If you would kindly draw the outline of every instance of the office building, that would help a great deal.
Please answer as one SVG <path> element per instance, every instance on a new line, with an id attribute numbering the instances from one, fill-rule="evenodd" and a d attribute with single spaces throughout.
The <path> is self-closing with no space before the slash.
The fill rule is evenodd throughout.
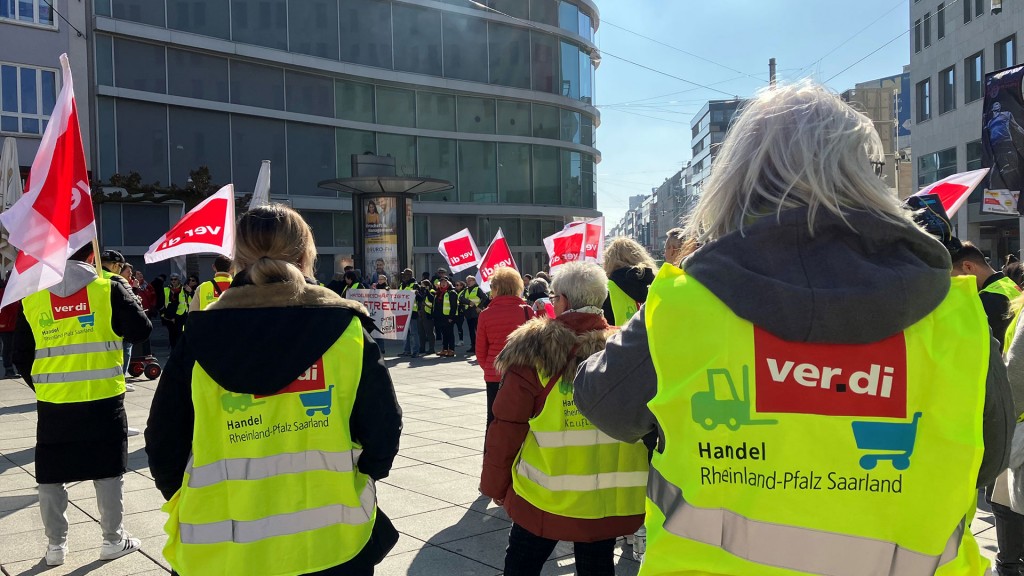
<path id="1" fill-rule="evenodd" d="M 842 99 L 867 116 L 873 121 L 881 141 L 884 157 L 877 166 L 881 176 L 897 196 L 902 199 L 916 192 L 917 188 L 913 186 L 912 169 L 910 162 L 912 147 L 910 125 L 910 82 L 909 65 L 903 73 L 856 84 L 853 89 L 845 91 L 841 94 Z"/>
<path id="2" fill-rule="evenodd" d="M 710 173 L 712 165 L 731 122 L 745 102 L 742 98 L 731 100 L 712 100 L 706 103 L 691 121 L 692 182 L 699 192 Z"/>

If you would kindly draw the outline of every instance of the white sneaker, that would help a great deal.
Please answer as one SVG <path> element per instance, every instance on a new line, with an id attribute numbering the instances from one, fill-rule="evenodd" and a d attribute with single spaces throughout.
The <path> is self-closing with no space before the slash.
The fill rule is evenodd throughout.
<path id="1" fill-rule="evenodd" d="M 139 430 L 128 426 L 127 431 L 127 436 L 132 437 L 132 436 L 136 436 L 140 434 Z"/>
<path id="2" fill-rule="evenodd" d="M 55 545 L 49 545 L 45 555 L 45 561 L 48 566 L 57 566 L 61 565 L 65 562 L 65 558 L 68 548 L 66 544 L 61 546 Z"/>
<path id="3" fill-rule="evenodd" d="M 126 392 L 132 392 L 136 391 L 135 385 L 128 383 L 125 384 Z"/>
<path id="4" fill-rule="evenodd" d="M 115 543 L 104 541 L 101 547 L 99 560 L 107 561 L 116 559 L 136 551 L 141 550 L 142 545 L 140 540 L 132 537 L 125 532 L 120 541 Z"/>

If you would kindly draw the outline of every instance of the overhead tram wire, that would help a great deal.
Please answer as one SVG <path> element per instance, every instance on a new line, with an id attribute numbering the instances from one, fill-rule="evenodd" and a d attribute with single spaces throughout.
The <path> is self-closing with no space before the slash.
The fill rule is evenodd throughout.
<path id="1" fill-rule="evenodd" d="M 735 94 L 726 92 L 670 73 L 647 66 L 626 58 L 613 54 L 602 49 L 597 50 L 599 55 L 613 58 L 620 61 L 625 62 L 654 73 L 687 83 L 694 86 L 725 95 L 731 98 L 735 98 Z M 474 6 L 497 14 L 518 22 L 531 29 L 547 33 L 547 31 L 541 28 L 532 22 L 515 17 L 488 6 L 476 0 L 465 0 Z"/>
<path id="2" fill-rule="evenodd" d="M 799 69 L 797 76 L 801 76 L 804 72 L 822 61 L 861 34 L 876 24 L 898 8 L 906 4 L 908 0 L 900 0 L 900 2 L 876 19 L 849 37 L 816 60 L 805 66 Z"/>

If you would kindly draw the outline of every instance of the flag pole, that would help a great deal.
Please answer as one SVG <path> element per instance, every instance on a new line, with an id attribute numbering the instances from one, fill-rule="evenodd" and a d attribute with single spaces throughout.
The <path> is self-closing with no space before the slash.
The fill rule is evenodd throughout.
<path id="1" fill-rule="evenodd" d="M 92 240 L 91 240 L 94 252 L 94 260 L 97 276 L 102 278 L 102 268 L 101 255 L 98 240 L 95 236 Z"/>

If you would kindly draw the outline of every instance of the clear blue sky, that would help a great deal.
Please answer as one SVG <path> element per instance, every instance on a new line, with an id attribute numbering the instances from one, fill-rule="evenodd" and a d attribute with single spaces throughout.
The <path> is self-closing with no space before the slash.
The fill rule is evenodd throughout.
<path id="1" fill-rule="evenodd" d="M 602 117 L 596 140 L 603 159 L 598 166 L 598 206 L 612 227 L 626 211 L 629 196 L 648 193 L 680 168 L 691 157 L 689 121 L 707 100 L 750 95 L 768 83 L 768 58 L 776 57 L 780 82 L 810 77 L 840 92 L 859 82 L 900 73 L 909 60 L 911 35 L 904 35 L 854 67 L 842 71 L 909 28 L 909 0 L 860 0 L 854 3 L 813 0 L 733 0 L 726 2 L 699 2 L 695 0 L 597 0 L 602 20 L 596 41 L 605 54 L 597 73 L 596 98 Z M 716 92 L 624 62 L 615 56 L 725 92 Z M 615 26 L 624 28 L 722 65 L 713 64 L 637 36 Z"/>

